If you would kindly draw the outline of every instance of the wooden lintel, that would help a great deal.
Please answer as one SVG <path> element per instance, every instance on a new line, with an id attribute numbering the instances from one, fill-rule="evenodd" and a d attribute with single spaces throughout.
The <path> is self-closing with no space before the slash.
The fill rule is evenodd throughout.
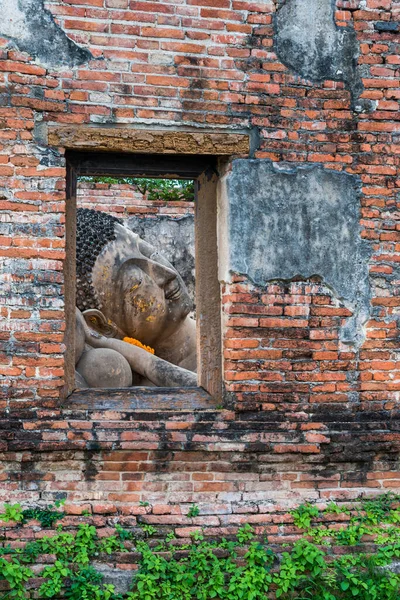
<path id="1" fill-rule="evenodd" d="M 249 134 L 237 133 L 166 130 L 156 130 L 137 129 L 126 127 L 71 126 L 50 126 L 48 133 L 48 145 L 74 150 L 136 153 L 198 155 L 228 156 L 235 155 L 249 155 L 250 141 Z"/>

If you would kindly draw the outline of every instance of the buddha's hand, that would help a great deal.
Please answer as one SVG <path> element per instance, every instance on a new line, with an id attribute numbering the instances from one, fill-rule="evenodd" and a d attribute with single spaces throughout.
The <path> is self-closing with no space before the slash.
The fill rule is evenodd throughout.
<path id="1" fill-rule="evenodd" d="M 118 339 L 108 338 L 95 331 L 91 330 L 87 324 L 82 314 L 78 310 L 77 318 L 82 318 L 86 343 L 95 348 L 107 348 L 115 350 L 125 357 L 133 371 L 146 378 L 159 387 L 197 387 L 197 374 L 170 363 L 150 353 L 142 348 L 123 341 Z"/>

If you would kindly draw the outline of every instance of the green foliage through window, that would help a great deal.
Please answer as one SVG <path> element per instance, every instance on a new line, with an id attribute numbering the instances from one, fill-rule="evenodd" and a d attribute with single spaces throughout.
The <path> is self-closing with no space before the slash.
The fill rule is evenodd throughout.
<path id="1" fill-rule="evenodd" d="M 194 180 L 173 179 L 151 178 L 138 178 L 128 177 L 118 178 L 103 176 L 97 176 L 95 177 L 80 177 L 79 181 L 83 181 L 93 183 L 118 184 L 126 184 L 130 185 L 151 201 L 184 201 L 189 202 L 194 201 L 195 193 Z"/>

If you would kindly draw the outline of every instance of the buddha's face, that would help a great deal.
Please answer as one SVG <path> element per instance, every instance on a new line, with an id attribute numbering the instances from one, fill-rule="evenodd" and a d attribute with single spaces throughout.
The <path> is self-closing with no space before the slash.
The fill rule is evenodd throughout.
<path id="1" fill-rule="evenodd" d="M 115 224 L 116 239 L 108 243 L 97 258 L 92 273 L 92 284 L 96 291 L 102 306 L 101 310 L 106 318 L 114 322 L 125 335 L 135 338 L 148 345 L 154 345 L 168 337 L 177 330 L 193 307 L 186 287 L 182 279 L 173 266 L 150 245 L 129 229 L 119 224 Z"/>

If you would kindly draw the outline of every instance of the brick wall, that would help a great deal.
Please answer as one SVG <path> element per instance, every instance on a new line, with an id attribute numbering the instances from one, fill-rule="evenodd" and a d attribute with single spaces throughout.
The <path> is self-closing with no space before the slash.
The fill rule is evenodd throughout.
<path id="1" fill-rule="evenodd" d="M 216 516 L 221 504 L 233 515 L 237 506 L 333 497 L 347 497 L 371 490 L 393 489 L 400 486 L 398 405 L 400 388 L 398 362 L 399 263 L 400 249 L 398 212 L 399 194 L 399 5 L 393 0 L 336 0 L 336 26 L 354 27 L 360 48 L 358 66 L 365 88 L 352 106 L 350 92 L 342 81 L 309 81 L 279 60 L 275 52 L 273 20 L 281 2 L 269 0 L 192 0 L 159 2 L 124 0 L 56 0 L 44 3 L 66 35 L 92 52 L 93 59 L 77 67 L 64 47 L 55 46 L 52 59 L 58 63 L 48 67 L 33 39 L 22 43 L 1 37 L 0 106 L 0 252 L 1 260 L 0 353 L 2 500 L 43 501 L 65 492 L 75 505 L 90 503 L 96 513 L 118 510 L 134 515 L 140 499 L 164 506 L 164 523 L 177 522 L 186 502 L 204 503 L 216 526 L 224 528 L 228 521 Z M 338 332 L 349 312 L 324 282 L 313 278 L 302 281 L 272 282 L 260 287 L 238 274 L 223 284 L 225 380 L 228 410 L 211 417 L 208 411 L 149 413 L 142 418 L 132 409 L 122 419 L 109 402 L 107 411 L 68 411 L 59 400 L 64 381 L 64 329 L 63 264 L 65 260 L 65 163 L 63 150 L 46 146 L 46 127 L 51 124 L 77 124 L 241 130 L 252 132 L 254 158 L 294 165 L 322 164 L 324 169 L 342 171 L 358 178 L 361 195 L 360 236 L 370 242 L 371 317 L 365 325 L 365 342 L 358 348 L 341 343 Z M 266 515 L 257 507 L 254 519 L 261 524 Z"/>
<path id="2" fill-rule="evenodd" d="M 80 182 L 78 186 L 77 205 L 82 208 L 90 208 L 104 211 L 118 218 L 128 218 L 134 216 L 148 218 L 146 217 L 164 216 L 174 218 L 180 218 L 186 215 L 194 215 L 194 206 L 192 202 L 176 201 L 151 201 L 144 197 L 140 192 L 135 190 L 129 184 L 110 184 L 102 183 Z"/>

